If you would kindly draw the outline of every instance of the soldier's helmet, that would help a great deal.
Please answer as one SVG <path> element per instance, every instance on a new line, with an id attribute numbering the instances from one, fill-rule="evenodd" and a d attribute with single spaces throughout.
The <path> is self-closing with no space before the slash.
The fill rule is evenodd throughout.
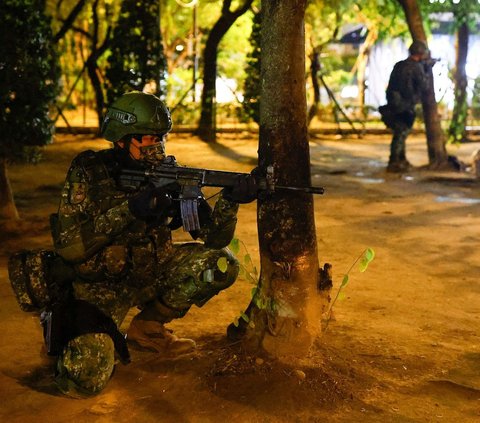
<path id="1" fill-rule="evenodd" d="M 138 91 L 134 91 L 125 94 L 112 103 L 108 109 L 104 118 L 101 131 L 103 137 L 109 141 L 114 142 L 121 140 L 124 136 L 137 134 L 148 135 L 162 135 L 167 133 L 171 130 L 172 126 L 171 114 L 165 104 L 156 96 Z"/>
<path id="2" fill-rule="evenodd" d="M 429 52 L 427 45 L 422 41 L 418 40 L 414 40 L 411 45 L 410 44 L 409 51 L 410 55 L 424 55 Z"/>

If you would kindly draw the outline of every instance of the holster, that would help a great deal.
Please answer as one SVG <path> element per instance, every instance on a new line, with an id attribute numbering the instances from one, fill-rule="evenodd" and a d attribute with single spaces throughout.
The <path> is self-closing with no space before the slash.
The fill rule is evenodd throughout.
<path id="1" fill-rule="evenodd" d="M 43 327 L 45 343 L 48 355 L 58 355 L 62 353 L 63 349 L 69 341 L 79 336 L 91 333 L 104 333 L 109 335 L 112 339 L 115 348 L 123 364 L 130 362 L 130 356 L 126 340 L 117 327 L 113 320 L 94 305 L 83 300 L 78 300 L 72 299 L 66 302 L 56 304 L 51 306 L 41 314 L 41 323 Z"/>

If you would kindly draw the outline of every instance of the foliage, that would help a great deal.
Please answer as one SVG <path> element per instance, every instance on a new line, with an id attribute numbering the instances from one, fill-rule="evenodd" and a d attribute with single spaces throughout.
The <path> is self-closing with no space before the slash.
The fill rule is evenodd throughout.
<path id="1" fill-rule="evenodd" d="M 140 3 L 136 0 L 123 0 L 119 17 L 113 35 L 110 47 L 111 53 L 108 59 L 108 64 L 105 75 L 107 80 L 107 102 L 111 102 L 125 92 L 133 90 L 138 90 L 142 91 L 147 83 L 153 83 L 153 88 L 151 92 L 161 97 L 165 97 L 165 79 L 166 63 L 164 55 L 159 25 L 159 2 L 155 0 L 147 0 Z"/>
<path id="2" fill-rule="evenodd" d="M 328 87 L 335 93 L 341 91 L 344 86 L 352 84 L 356 80 L 359 87 L 359 98 L 364 108 L 365 72 L 366 66 L 371 49 L 376 42 L 390 38 L 404 35 L 408 30 L 401 13 L 399 13 L 400 7 L 396 2 L 387 0 L 380 1 L 376 0 L 312 0 L 309 4 L 306 17 L 307 40 L 310 42 L 308 55 L 314 60 L 320 59 L 319 71 Z M 341 29 L 352 29 L 361 25 L 363 27 L 365 38 L 357 47 L 338 42 L 342 37 Z M 312 86 L 316 89 L 313 82 Z"/>
<path id="3" fill-rule="evenodd" d="M 244 98 L 243 107 L 246 115 L 258 124 L 260 123 L 260 102 L 261 78 L 260 80 L 261 63 L 260 59 L 261 55 L 260 45 L 261 41 L 261 11 L 257 11 L 253 17 L 252 29 L 249 41 L 250 39 L 251 50 L 247 56 L 247 64 L 245 72 L 249 76 L 245 79 L 244 90 Z"/>
<path id="4" fill-rule="evenodd" d="M 480 14 L 480 3 L 475 0 L 423 0 L 418 3 L 424 11 L 428 13 L 445 12 L 453 13 L 455 19 L 452 20 L 451 32 L 453 32 L 464 23 L 468 24 L 471 31 L 475 31 L 479 12 Z"/>
<path id="5" fill-rule="evenodd" d="M 50 27 L 50 18 L 44 14 L 44 0 L 4 0 L 1 5 L 0 12 L 0 96 L 1 100 L 0 125 L 0 131 L 2 135 L 2 142 L 0 146 L 0 157 L 11 157 L 19 152 L 25 146 L 38 146 L 43 145 L 51 141 L 53 126 L 49 114 L 49 107 L 55 100 L 58 90 L 58 82 L 59 70 L 57 60 L 57 56 L 52 43 L 52 35 Z"/>
<path id="6" fill-rule="evenodd" d="M 238 65 L 246 63 L 248 54 L 251 47 L 249 40 L 246 35 L 252 32 L 253 18 L 253 12 L 247 11 L 246 13 L 238 17 L 234 23 L 223 37 L 219 45 L 217 68 L 218 76 L 233 79 L 237 81 L 237 86 L 243 93 L 243 87 L 247 76 L 244 65 Z"/>
<path id="7" fill-rule="evenodd" d="M 375 256 L 375 252 L 372 248 L 368 248 L 364 250 L 364 251 L 354 262 L 343 277 L 342 281 L 337 291 L 336 295 L 330 305 L 328 309 L 325 313 L 325 317 L 323 320 L 324 330 L 326 330 L 331 319 L 332 315 L 332 311 L 334 306 L 337 301 L 343 297 L 343 292 L 344 288 L 348 285 L 350 277 L 350 273 L 359 261 L 359 266 L 358 270 L 361 272 L 365 272 L 367 270 L 368 266 Z"/>

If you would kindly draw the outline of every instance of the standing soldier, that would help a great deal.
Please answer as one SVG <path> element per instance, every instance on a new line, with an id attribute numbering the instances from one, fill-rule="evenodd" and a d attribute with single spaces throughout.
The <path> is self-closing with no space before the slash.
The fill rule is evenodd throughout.
<path id="1" fill-rule="evenodd" d="M 426 45 L 421 41 L 415 40 L 409 48 L 409 57 L 402 61 L 396 63 L 390 76 L 389 83 L 386 91 L 387 105 L 379 107 L 379 111 L 386 126 L 393 130 L 393 135 L 391 143 L 389 160 L 387 171 L 392 172 L 402 172 L 407 170 L 411 167 L 410 163 L 406 160 L 405 145 L 406 139 L 411 131 L 415 118 L 415 105 L 421 101 L 421 96 L 428 86 L 425 66 L 431 66 L 435 61 L 426 61 L 429 57 L 429 51 Z"/>
<path id="2" fill-rule="evenodd" d="M 52 309 L 45 317 L 45 339 L 57 349 L 56 381 L 62 392 L 96 394 L 105 387 L 113 372 L 116 350 L 122 360 L 128 361 L 128 349 L 118 329 L 130 308 L 137 306 L 142 310 L 132 319 L 127 338 L 141 346 L 171 355 L 189 352 L 195 348 L 195 341 L 176 337 L 164 324 L 185 315 L 192 305 L 201 306 L 236 280 L 239 264 L 227 247 L 234 234 L 238 204 L 254 201 L 257 191 L 255 178 L 244 174 L 237 186 L 221 191 L 213 211 L 204 198 L 199 199 L 200 230 L 190 231 L 191 236 L 202 241 L 179 244 L 172 243 L 171 231 L 182 226 L 179 207 L 175 191 L 146 185 L 138 189 L 120 186 L 119 173 L 123 168 L 140 169 L 165 158 L 165 139 L 172 126 L 170 112 L 155 95 L 133 92 L 121 96 L 107 111 L 102 128 L 103 137 L 113 143 L 113 148 L 96 152 L 88 151 L 79 154 L 73 161 L 67 175 L 57 214 L 53 215 L 51 221 L 55 252 L 74 269 L 71 296 Z M 224 273 L 217 268 L 217 261 L 224 257 L 229 265 Z"/>

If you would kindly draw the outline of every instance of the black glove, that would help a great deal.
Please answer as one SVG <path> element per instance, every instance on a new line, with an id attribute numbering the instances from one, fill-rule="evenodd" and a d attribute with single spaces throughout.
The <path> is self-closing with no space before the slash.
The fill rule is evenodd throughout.
<path id="1" fill-rule="evenodd" d="M 172 199 L 168 192 L 162 188 L 151 188 L 140 192 L 136 195 L 128 200 L 129 211 L 137 218 L 142 220 L 153 217 L 157 217 L 165 213 L 172 203 Z"/>
<path id="2" fill-rule="evenodd" d="M 249 203 L 253 201 L 257 198 L 258 188 L 256 179 L 253 174 L 247 174 L 245 175 L 239 175 L 236 184 L 232 187 L 225 188 L 223 191 L 223 197 L 229 201 L 239 203 Z"/>

